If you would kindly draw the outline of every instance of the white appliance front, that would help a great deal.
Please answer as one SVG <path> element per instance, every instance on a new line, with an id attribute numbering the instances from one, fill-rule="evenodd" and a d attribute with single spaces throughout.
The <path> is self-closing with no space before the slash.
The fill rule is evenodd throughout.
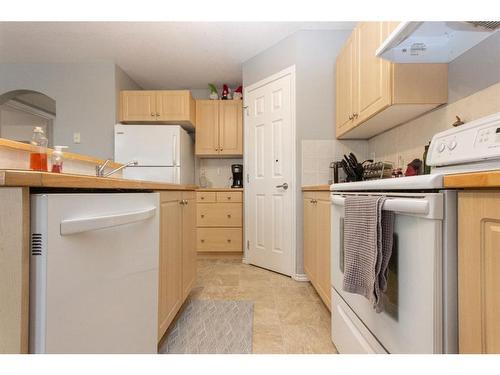
<path id="1" fill-rule="evenodd" d="M 442 289 L 443 197 L 442 193 L 410 193 L 391 194 L 383 209 L 395 210 L 394 245 L 388 273 L 388 289 L 384 297 L 384 312 L 376 313 L 370 302 L 362 296 L 342 291 L 343 277 L 344 249 L 343 239 L 345 208 L 345 194 L 333 193 L 332 198 L 332 242 L 331 277 L 333 289 L 332 320 L 332 339 L 340 352 L 351 353 L 439 353 L 443 351 L 443 300 Z"/>
<path id="2" fill-rule="evenodd" d="M 181 184 L 181 167 L 128 167 L 123 170 L 123 177 L 127 179 L 159 182 L 166 183 Z"/>
<path id="3" fill-rule="evenodd" d="M 120 194 L 42 194 L 32 195 L 31 202 L 32 216 L 31 223 L 32 239 L 30 279 L 30 353 L 157 353 L 157 314 L 159 223 L 158 217 L 159 197 L 157 193 L 124 193 Z"/>
<path id="4" fill-rule="evenodd" d="M 129 125 L 117 124 L 115 127 L 115 161 L 119 163 L 127 163 L 131 161 L 137 161 L 139 166 L 158 166 L 171 167 L 180 165 L 180 137 L 181 127 L 174 125 Z"/>

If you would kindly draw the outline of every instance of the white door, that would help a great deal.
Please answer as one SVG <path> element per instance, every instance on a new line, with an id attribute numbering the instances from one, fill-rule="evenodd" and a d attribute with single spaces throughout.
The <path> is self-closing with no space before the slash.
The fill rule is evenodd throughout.
<path id="1" fill-rule="evenodd" d="M 179 165 L 179 146 L 180 126 L 166 125 L 127 125 L 117 124 L 115 127 L 115 161 L 121 163 L 126 163 L 130 161 L 138 161 L 139 166 L 165 166 L 170 167 Z"/>
<path id="2" fill-rule="evenodd" d="M 245 207 L 247 250 L 246 259 L 252 264 L 288 275 L 294 274 L 295 214 L 295 173 L 294 88 L 294 66 L 269 78 L 247 88 L 245 96 L 247 110 L 245 118 L 245 160 L 248 177 L 246 187 Z"/>

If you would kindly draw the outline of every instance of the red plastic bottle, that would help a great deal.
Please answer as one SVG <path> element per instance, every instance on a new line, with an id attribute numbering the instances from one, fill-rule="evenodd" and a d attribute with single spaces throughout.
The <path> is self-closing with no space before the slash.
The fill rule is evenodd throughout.
<path id="1" fill-rule="evenodd" d="M 44 134 L 42 127 L 35 127 L 33 131 L 33 137 L 32 135 L 31 145 L 36 147 L 36 151 L 32 152 L 30 156 L 30 169 L 37 171 L 48 171 L 47 154 L 47 149 L 48 141 Z"/>

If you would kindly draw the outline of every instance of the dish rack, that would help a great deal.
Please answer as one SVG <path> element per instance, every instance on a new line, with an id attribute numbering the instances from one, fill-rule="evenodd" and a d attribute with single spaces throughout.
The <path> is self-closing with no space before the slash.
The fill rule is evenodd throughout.
<path id="1" fill-rule="evenodd" d="M 363 178 L 365 180 L 381 179 L 386 178 L 391 178 L 392 176 L 393 164 L 390 162 L 384 162 L 380 161 L 380 162 L 369 163 L 364 165 Z"/>

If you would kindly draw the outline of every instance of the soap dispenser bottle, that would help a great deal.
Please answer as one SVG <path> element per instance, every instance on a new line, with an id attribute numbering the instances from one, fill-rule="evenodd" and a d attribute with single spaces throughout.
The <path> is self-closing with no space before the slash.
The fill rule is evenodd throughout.
<path id="1" fill-rule="evenodd" d="M 47 151 L 48 141 L 43 131 L 42 127 L 34 127 L 32 138 L 30 143 L 35 149 L 31 152 L 30 157 L 30 169 L 37 171 L 48 171 L 47 155 Z"/>
<path id="2" fill-rule="evenodd" d="M 52 163 L 52 167 L 51 171 L 54 173 L 62 173 L 63 169 L 63 149 L 67 148 L 69 146 L 54 146 L 54 150 L 52 153 L 52 157 L 51 159 Z"/>

